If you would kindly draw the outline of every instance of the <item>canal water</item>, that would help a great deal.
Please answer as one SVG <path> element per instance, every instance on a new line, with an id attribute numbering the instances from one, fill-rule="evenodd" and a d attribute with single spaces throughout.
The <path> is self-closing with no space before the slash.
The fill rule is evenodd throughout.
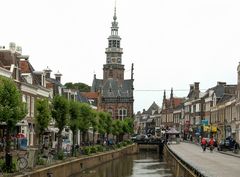
<path id="1" fill-rule="evenodd" d="M 76 175 L 70 176 L 73 177 L 174 177 L 171 172 L 167 165 L 163 160 L 159 160 L 159 155 L 155 152 L 151 152 L 141 151 L 140 153 L 135 155 L 131 155 L 114 160 L 110 162 L 105 163 L 95 168 L 84 171 L 83 172 Z"/>

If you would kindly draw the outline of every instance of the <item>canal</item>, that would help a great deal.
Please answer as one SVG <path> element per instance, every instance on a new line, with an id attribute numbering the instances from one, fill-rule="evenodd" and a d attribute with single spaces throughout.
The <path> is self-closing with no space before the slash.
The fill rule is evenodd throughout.
<path id="1" fill-rule="evenodd" d="M 170 170 L 167 165 L 163 160 L 159 160 L 159 155 L 155 152 L 151 152 L 141 151 L 140 153 L 135 155 L 131 155 L 114 160 L 110 162 L 105 163 L 92 169 L 86 170 L 76 175 L 70 176 L 73 177 L 173 177 L 173 176 Z"/>

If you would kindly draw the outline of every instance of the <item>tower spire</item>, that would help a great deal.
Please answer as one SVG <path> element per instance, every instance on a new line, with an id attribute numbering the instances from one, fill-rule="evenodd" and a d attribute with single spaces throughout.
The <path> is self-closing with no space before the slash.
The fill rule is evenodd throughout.
<path id="1" fill-rule="evenodd" d="M 114 22 L 117 20 L 116 11 L 116 0 L 115 1 L 114 14 L 113 18 Z"/>

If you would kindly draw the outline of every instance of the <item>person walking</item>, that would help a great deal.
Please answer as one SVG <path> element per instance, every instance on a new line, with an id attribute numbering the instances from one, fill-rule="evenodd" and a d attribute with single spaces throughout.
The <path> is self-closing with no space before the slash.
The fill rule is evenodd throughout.
<path id="1" fill-rule="evenodd" d="M 203 152 L 205 152 L 207 143 L 206 139 L 203 137 L 202 136 L 201 143 L 201 147 L 202 145 Z"/>

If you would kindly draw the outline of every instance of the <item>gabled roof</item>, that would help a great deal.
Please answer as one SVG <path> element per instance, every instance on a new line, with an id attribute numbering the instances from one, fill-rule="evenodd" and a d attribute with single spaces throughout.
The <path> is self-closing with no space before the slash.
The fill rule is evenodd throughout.
<path id="1" fill-rule="evenodd" d="M 98 92 L 81 92 L 82 95 L 89 99 L 97 99 L 99 94 Z"/>
<path id="2" fill-rule="evenodd" d="M 28 60 L 20 60 L 19 65 L 21 66 L 19 66 L 21 70 L 21 73 L 31 73 L 35 70 L 34 69 Z"/>
<path id="3" fill-rule="evenodd" d="M 103 81 L 104 80 L 94 78 L 91 89 L 92 92 L 96 92 L 99 91 L 102 95 L 102 97 L 133 97 L 133 80 L 124 80 L 121 85 L 118 81 L 111 78 L 107 79 L 104 84 Z"/>
<path id="4" fill-rule="evenodd" d="M 146 112 L 147 113 L 152 115 L 153 114 L 161 108 L 154 102 L 156 101 L 154 101 L 151 106 L 150 106 Z"/>

